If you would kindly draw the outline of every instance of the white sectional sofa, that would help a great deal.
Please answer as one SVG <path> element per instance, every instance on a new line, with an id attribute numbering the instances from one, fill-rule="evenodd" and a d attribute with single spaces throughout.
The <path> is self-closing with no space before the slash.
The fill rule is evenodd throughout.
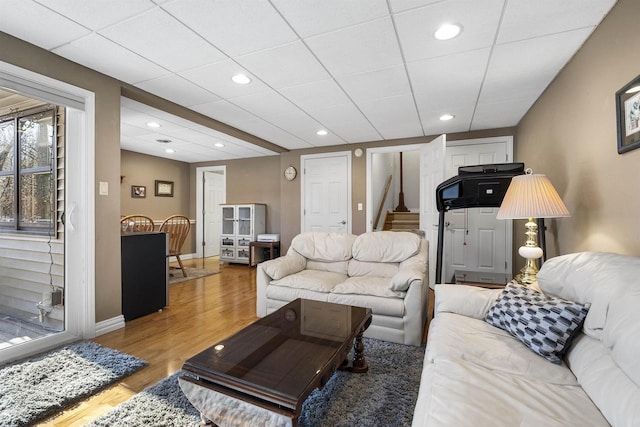
<path id="1" fill-rule="evenodd" d="M 296 298 L 318 300 L 372 308 L 373 321 L 364 336 L 416 346 L 421 345 L 427 310 L 428 280 L 428 242 L 415 233 L 382 231 L 366 233 L 359 235 L 313 232 L 300 234 L 294 238 L 286 255 L 279 258 L 261 263 L 257 267 L 257 316 L 263 317 Z"/>
<path id="2" fill-rule="evenodd" d="M 508 291 L 482 289 L 463 285 L 435 285 L 435 316 L 430 325 L 419 394 L 413 420 L 413 427 L 466 426 L 640 426 L 640 258 L 607 253 L 585 252 L 557 257 L 546 261 L 538 275 L 538 286 L 547 297 L 554 296 L 585 305 L 588 311 L 582 327 L 578 327 L 564 354 L 558 351 L 563 360 L 560 364 L 553 363 L 535 353 L 514 336 L 521 336 L 526 342 L 528 333 L 545 333 L 544 325 L 539 327 L 525 317 L 543 314 L 540 310 L 551 306 L 540 298 L 531 306 L 522 302 L 517 285 L 510 299 Z M 526 333 L 513 335 L 484 321 L 488 314 L 495 321 L 494 315 L 506 306 L 507 310 L 500 311 L 510 325 L 521 331 L 528 327 Z M 528 341 L 533 346 L 549 343 L 544 338 L 541 342 Z M 550 322 L 559 320 L 553 316 Z"/>

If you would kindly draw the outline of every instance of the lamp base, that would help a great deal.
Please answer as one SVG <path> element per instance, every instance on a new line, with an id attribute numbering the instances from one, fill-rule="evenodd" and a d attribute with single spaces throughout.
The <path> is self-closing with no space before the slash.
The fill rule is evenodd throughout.
<path id="1" fill-rule="evenodd" d="M 542 249 L 538 246 L 536 241 L 537 233 L 537 226 L 533 218 L 529 218 L 529 221 L 524 225 L 527 229 L 526 234 L 528 238 L 524 246 L 520 247 L 518 252 L 526 261 L 525 266 L 520 270 L 520 274 L 515 276 L 515 280 L 524 285 L 529 285 L 537 282 L 537 277 L 538 269 L 536 261 L 537 259 L 542 257 L 543 253 Z"/>

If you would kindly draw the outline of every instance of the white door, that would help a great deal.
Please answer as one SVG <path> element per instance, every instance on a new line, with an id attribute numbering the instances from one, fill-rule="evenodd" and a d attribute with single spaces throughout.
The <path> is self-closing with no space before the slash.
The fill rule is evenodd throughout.
<path id="1" fill-rule="evenodd" d="M 302 231 L 323 231 L 328 232 L 351 233 L 351 152 L 340 152 L 315 155 L 301 156 L 302 176 L 302 218 L 301 225 Z"/>
<path id="2" fill-rule="evenodd" d="M 452 282 L 456 280 L 504 284 L 511 276 L 511 248 L 512 230 L 511 221 L 496 220 L 497 208 L 470 208 L 453 210 L 445 214 L 445 226 L 443 273 L 443 282 Z M 509 162 L 511 149 L 510 139 L 495 142 L 469 143 L 460 142 L 447 146 L 445 171 L 446 179 L 458 175 L 458 167 L 472 165 L 502 163 Z"/>
<path id="3" fill-rule="evenodd" d="M 196 257 L 208 257 L 220 255 L 220 249 L 222 222 L 220 204 L 224 204 L 226 200 L 226 166 L 196 167 Z"/>
<path id="4" fill-rule="evenodd" d="M 225 193 L 224 189 L 225 183 L 225 175 L 220 171 L 205 171 L 204 176 L 204 208 L 203 215 L 204 219 L 203 223 L 204 225 L 203 236 L 204 234 L 203 248 L 204 252 L 203 257 L 219 256 L 220 252 L 220 237 L 222 224 L 220 204 L 225 202 Z"/>
<path id="5" fill-rule="evenodd" d="M 436 188 L 444 179 L 444 164 L 446 144 L 446 137 L 444 134 L 421 147 L 420 172 L 420 229 L 425 232 L 425 237 L 429 242 L 429 284 L 435 283 L 435 275 L 437 248 L 437 236 L 439 216 L 436 205 L 436 200 L 435 196 Z"/>

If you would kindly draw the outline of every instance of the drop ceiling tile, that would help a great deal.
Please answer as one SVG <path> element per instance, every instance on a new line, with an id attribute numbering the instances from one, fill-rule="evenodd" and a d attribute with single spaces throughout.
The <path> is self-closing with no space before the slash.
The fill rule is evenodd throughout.
<path id="1" fill-rule="evenodd" d="M 234 61 L 229 59 L 224 61 L 177 73 L 196 84 L 225 99 L 228 99 L 270 90 L 270 88 L 261 81 L 254 75 Z M 233 82 L 231 78 L 238 73 L 244 74 L 252 79 L 251 83 L 245 85 L 241 85 Z"/>
<path id="2" fill-rule="evenodd" d="M 93 0 L 89 1 L 85 0 L 36 0 L 40 3 L 55 11 L 92 30 L 97 30 L 157 6 L 149 0 Z"/>
<path id="3" fill-rule="evenodd" d="M 330 77 L 326 70 L 304 45 L 301 41 L 291 43 L 233 58 L 239 63 L 267 84 L 276 89 L 288 86 L 292 86 L 326 79 Z"/>
<path id="4" fill-rule="evenodd" d="M 254 115 L 231 103 L 225 100 L 218 101 L 192 106 L 191 109 L 224 123 L 231 124 L 240 121 L 253 119 L 257 118 Z"/>
<path id="5" fill-rule="evenodd" d="M 132 125 L 127 123 L 122 119 L 120 127 L 121 131 L 121 135 L 124 135 L 130 137 L 136 137 L 147 134 L 152 133 L 148 127 L 146 129 L 141 127 Z"/>
<path id="6" fill-rule="evenodd" d="M 232 57 L 276 46 L 297 40 L 297 36 L 268 1 L 221 1 L 199 0 L 177 0 L 162 7 L 214 45 L 228 56 Z"/>
<path id="7" fill-rule="evenodd" d="M 156 113 L 156 110 L 149 110 L 153 113 L 137 111 L 126 106 L 121 101 L 121 122 L 143 129 L 148 129 L 148 133 L 159 133 L 170 130 L 176 130 L 182 127 L 162 118 Z M 147 126 L 147 123 L 154 121 L 160 124 L 161 128 L 151 128 Z"/>
<path id="8" fill-rule="evenodd" d="M 392 12 L 396 13 L 425 6 L 430 4 L 437 3 L 441 2 L 443 0 L 391 0 L 389 1 Z"/>
<path id="9" fill-rule="evenodd" d="M 4 32 L 48 50 L 64 44 L 91 33 L 89 30 L 37 3 L 31 0 L 2 0 L 0 16 L 0 31 Z M 57 31 L 50 31 L 53 27 Z"/>
<path id="10" fill-rule="evenodd" d="M 360 103 L 359 106 L 362 111 L 376 129 L 385 139 L 400 138 L 423 136 L 423 133 L 414 102 L 412 96 L 409 94 L 399 96 Z"/>
<path id="11" fill-rule="evenodd" d="M 334 77 L 338 77 L 351 74 L 361 73 L 402 64 L 402 58 L 391 19 L 387 17 L 305 39 L 306 44 L 325 66 Z"/>
<path id="12" fill-rule="evenodd" d="M 312 115 L 332 132 L 339 136 L 348 143 L 375 141 L 383 139 L 382 137 L 354 104 L 350 103 L 336 105 L 329 108 L 313 111 Z"/>
<path id="13" fill-rule="evenodd" d="M 411 92 L 411 90 L 404 65 L 400 65 L 392 67 L 368 72 L 336 78 L 338 82 L 351 98 L 357 103 L 406 94 Z"/>
<path id="14" fill-rule="evenodd" d="M 490 48 L 472 51 L 409 63 L 407 66 L 419 111 L 423 109 L 431 110 L 441 104 L 440 115 L 446 113 L 445 109 L 449 109 L 453 107 L 466 107 L 473 106 L 477 100 L 484 77 L 490 54 Z"/>
<path id="15" fill-rule="evenodd" d="M 132 84 L 169 74 L 167 70 L 125 49 L 97 34 L 92 34 L 53 50 L 54 53 L 128 83 Z M 95 52 L 100 52 L 99 56 Z"/>
<path id="16" fill-rule="evenodd" d="M 394 15 L 395 22 L 405 59 L 408 62 L 488 47 L 493 44 L 504 1 L 500 0 L 487 0 L 480 2 L 473 0 L 459 0 L 442 2 Z M 447 22 L 461 23 L 463 30 L 459 36 L 447 41 L 438 41 L 433 35 L 440 25 Z"/>
<path id="17" fill-rule="evenodd" d="M 191 106 L 215 101 L 220 99 L 219 97 L 190 82 L 180 76 L 172 74 L 173 75 L 164 76 L 159 78 L 138 83 L 136 86 L 144 90 L 181 105 L 189 107 Z"/>
<path id="18" fill-rule="evenodd" d="M 268 91 L 231 99 L 232 103 L 257 116 L 265 120 L 270 121 L 276 117 L 288 114 L 294 114 L 300 110 L 293 104 L 277 92 L 273 91 Z"/>
<path id="19" fill-rule="evenodd" d="M 457 108 L 452 114 L 454 114 L 455 118 L 449 121 L 442 121 L 438 118 L 442 115 L 442 110 L 421 110 L 421 114 L 420 116 L 425 135 L 435 135 L 444 133 L 465 132 L 469 130 L 474 116 L 474 105 L 471 105 L 465 108 L 461 107 Z"/>
<path id="20" fill-rule="evenodd" d="M 310 148 L 312 145 L 289 133 L 261 119 L 253 119 L 240 122 L 236 126 L 237 128 L 266 140 L 280 146 L 290 150 L 295 149 Z"/>
<path id="21" fill-rule="evenodd" d="M 306 84 L 284 88 L 279 90 L 280 93 L 303 110 L 308 112 L 350 102 L 350 100 L 343 91 L 333 79 L 328 79 Z"/>
<path id="22" fill-rule="evenodd" d="M 480 103 L 491 104 L 512 99 L 519 99 L 532 97 L 537 98 L 581 45 L 591 30 L 588 28 L 496 46 L 493 51 L 485 80 L 479 100 Z"/>
<path id="23" fill-rule="evenodd" d="M 197 67 L 227 59 L 225 55 L 163 10 L 156 8 L 111 26 L 101 31 L 100 34 L 126 48 L 171 71 L 176 72 Z"/>
<path id="24" fill-rule="evenodd" d="M 332 145 L 343 144 L 346 142 L 332 132 L 321 137 L 315 133 L 321 129 L 327 130 L 324 124 L 319 123 L 302 111 L 298 110 L 297 111 L 276 117 L 269 121 L 274 125 L 281 128 L 314 146 L 321 145 Z"/>
<path id="25" fill-rule="evenodd" d="M 531 106 L 535 100 L 531 98 L 519 99 L 515 98 L 507 101 L 489 104 L 480 103 L 476 106 L 476 110 L 472 122 L 470 130 L 488 129 L 514 126 L 518 124 L 521 119 Z"/>
<path id="26" fill-rule="evenodd" d="M 507 43 L 561 32 L 589 26 L 594 27 L 601 21 L 615 3 L 616 0 L 565 0 L 561 1 L 549 0 L 537 0 L 539 1 L 508 2 L 500 27 L 497 40 L 498 44 Z"/>
<path id="27" fill-rule="evenodd" d="M 307 37 L 335 30 L 341 28 L 377 19 L 388 15 L 388 9 L 385 0 L 350 1 L 338 0 L 272 0 L 272 4 L 276 7 L 286 20 L 301 37 Z"/>

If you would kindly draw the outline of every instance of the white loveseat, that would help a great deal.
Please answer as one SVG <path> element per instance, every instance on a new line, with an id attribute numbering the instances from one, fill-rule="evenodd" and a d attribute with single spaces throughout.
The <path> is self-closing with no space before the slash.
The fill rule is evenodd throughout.
<path id="1" fill-rule="evenodd" d="M 491 290 L 459 285 L 435 285 L 435 316 L 430 325 L 419 394 L 412 426 L 536 426 L 640 426 L 640 258 L 607 253 L 585 252 L 553 258 L 545 262 L 538 275 L 538 285 L 544 294 L 590 305 L 584 324 L 571 341 L 561 364 L 553 364 L 532 351 L 507 332 L 490 325 L 484 320 L 488 310 L 501 295 L 501 290 Z"/>
<path id="2" fill-rule="evenodd" d="M 318 300 L 371 308 L 373 315 L 372 322 L 364 336 L 416 346 L 421 345 L 427 310 L 428 280 L 428 242 L 415 233 L 382 231 L 366 233 L 359 235 L 314 232 L 302 233 L 294 238 L 286 255 L 279 258 L 261 263 L 257 267 L 257 316 L 263 317 L 296 298 Z"/>

